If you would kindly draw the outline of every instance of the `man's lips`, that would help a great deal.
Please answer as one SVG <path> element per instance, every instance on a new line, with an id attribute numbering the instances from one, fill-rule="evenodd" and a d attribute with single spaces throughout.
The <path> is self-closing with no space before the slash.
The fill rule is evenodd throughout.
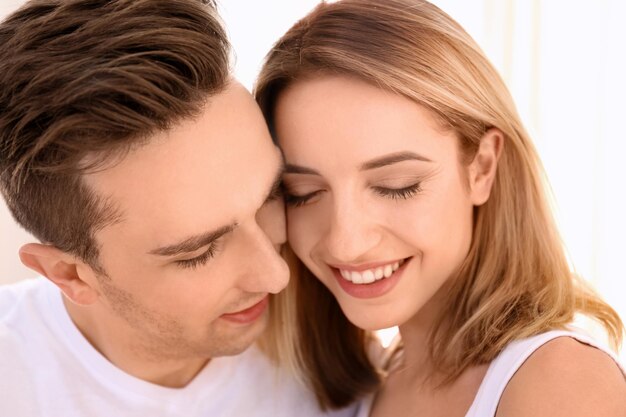
<path id="1" fill-rule="evenodd" d="M 224 319 L 231 322 L 242 324 L 249 324 L 255 322 L 265 311 L 269 303 L 269 297 L 267 294 L 265 297 L 255 304 L 250 307 L 243 310 L 232 313 L 227 313 L 220 316 L 220 318 Z"/>

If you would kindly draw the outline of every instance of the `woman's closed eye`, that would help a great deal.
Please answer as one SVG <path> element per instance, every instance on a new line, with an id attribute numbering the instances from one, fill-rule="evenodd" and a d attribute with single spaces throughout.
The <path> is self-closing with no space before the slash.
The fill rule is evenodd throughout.
<path id="1" fill-rule="evenodd" d="M 398 188 L 378 186 L 371 186 L 371 188 L 377 195 L 394 200 L 404 200 L 412 198 L 422 191 L 421 186 L 421 181 L 407 186 Z M 311 202 L 325 190 L 317 190 L 303 194 L 300 194 L 290 191 L 285 187 L 284 192 L 285 203 L 290 207 L 299 207 Z"/>
<path id="2" fill-rule="evenodd" d="M 384 197 L 389 198 L 396 200 L 403 199 L 408 199 L 413 197 L 423 190 L 421 190 L 421 184 L 422 183 L 418 182 L 401 188 L 396 188 L 377 186 L 372 187 L 373 191 L 377 194 Z"/>
<path id="3" fill-rule="evenodd" d="M 304 205 L 309 202 L 315 197 L 319 195 L 323 190 L 319 190 L 307 193 L 308 194 L 299 195 L 295 193 L 289 192 L 286 188 L 283 193 L 284 193 L 285 205 L 292 207 L 298 207 Z"/>

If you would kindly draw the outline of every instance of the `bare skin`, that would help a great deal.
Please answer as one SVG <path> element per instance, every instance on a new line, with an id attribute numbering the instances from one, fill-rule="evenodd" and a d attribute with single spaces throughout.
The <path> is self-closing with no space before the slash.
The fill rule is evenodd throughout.
<path id="1" fill-rule="evenodd" d="M 402 365 L 396 370 L 392 371 L 379 392 L 370 415 L 374 417 L 381 417 L 393 415 L 412 416 L 447 417 L 464 416 L 471 405 L 482 380 L 487 369 L 487 364 L 470 368 L 452 383 L 443 387 L 438 387 L 427 379 L 423 372 L 410 372 L 413 370 Z"/>
<path id="2" fill-rule="evenodd" d="M 501 398 L 496 417 L 541 417 L 602 416 L 621 417 L 626 416 L 626 379 L 614 361 L 602 351 L 579 342 L 571 338 L 562 337 L 554 340 L 541 347 L 527 360 L 510 381 Z"/>

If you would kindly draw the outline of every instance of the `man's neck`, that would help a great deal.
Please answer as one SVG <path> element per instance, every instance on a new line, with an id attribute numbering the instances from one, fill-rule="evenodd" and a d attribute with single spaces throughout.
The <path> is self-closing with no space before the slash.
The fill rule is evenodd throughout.
<path id="1" fill-rule="evenodd" d="M 109 327 L 109 323 L 96 320 L 89 310 L 91 307 L 78 306 L 63 297 L 63 302 L 72 321 L 91 346 L 118 368 L 130 375 L 151 383 L 172 388 L 182 388 L 188 385 L 210 360 L 205 358 L 175 359 L 159 354 L 152 349 L 141 345 L 133 335 L 130 328 L 124 331 L 125 326 L 116 325 L 113 333 Z"/>

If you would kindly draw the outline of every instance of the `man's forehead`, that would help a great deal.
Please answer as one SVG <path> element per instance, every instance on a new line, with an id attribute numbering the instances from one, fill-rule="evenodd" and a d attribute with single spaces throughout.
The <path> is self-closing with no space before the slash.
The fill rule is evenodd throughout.
<path id="1" fill-rule="evenodd" d="M 158 135 L 147 144 L 131 151 L 121 162 L 110 168 L 86 176 L 85 181 L 99 195 L 107 195 L 124 213 L 124 226 L 128 228 L 134 223 L 138 231 L 142 229 L 154 231 L 155 227 L 165 235 L 195 231 L 200 227 L 218 227 L 237 221 L 236 217 L 252 215 L 259 208 L 282 165 L 282 160 L 279 152 L 272 143 L 258 108 L 247 92 L 238 91 L 226 100 L 214 100 L 198 119 Z"/>
<path id="2" fill-rule="evenodd" d="M 188 193 L 170 192 L 165 190 L 155 197 L 146 194 L 145 198 L 140 197 L 135 200 L 121 202 L 124 212 L 124 220 L 102 231 L 103 235 L 114 235 L 116 241 L 123 241 L 129 245 L 136 245 L 136 249 L 147 252 L 155 248 L 167 246 L 226 227 L 239 224 L 253 217 L 269 196 L 276 180 L 280 178 L 282 164 L 278 161 L 272 176 L 260 175 L 250 177 L 255 180 L 253 185 L 238 188 L 220 186 L 218 191 L 203 192 L 197 193 L 191 198 Z"/>

